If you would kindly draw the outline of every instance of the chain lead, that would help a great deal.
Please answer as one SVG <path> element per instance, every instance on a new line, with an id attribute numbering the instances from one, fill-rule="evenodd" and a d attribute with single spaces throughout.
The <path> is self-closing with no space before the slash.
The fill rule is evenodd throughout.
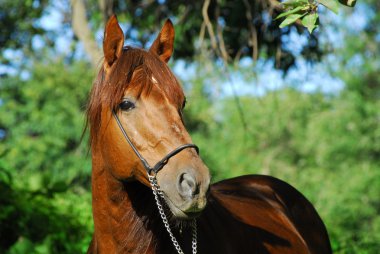
<path id="1" fill-rule="evenodd" d="M 157 207 L 159 211 L 160 216 L 169 235 L 174 246 L 178 253 L 179 254 L 184 254 L 178 242 L 172 232 L 166 215 L 163 208 L 159 197 L 164 198 L 163 192 L 161 190 L 157 182 L 156 175 L 149 175 L 148 173 L 148 178 L 154 195 Z M 196 219 L 193 219 L 192 224 L 191 222 L 192 230 L 192 254 L 196 254 L 197 252 L 197 228 Z"/>

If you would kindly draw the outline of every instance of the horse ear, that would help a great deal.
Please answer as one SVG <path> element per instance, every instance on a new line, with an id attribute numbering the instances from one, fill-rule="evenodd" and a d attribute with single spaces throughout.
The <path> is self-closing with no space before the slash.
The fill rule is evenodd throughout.
<path id="1" fill-rule="evenodd" d="M 111 67 L 112 65 L 121 55 L 124 42 L 124 36 L 123 32 L 118 23 L 117 17 L 114 15 L 112 15 L 107 23 L 104 34 L 103 47 L 105 62 L 106 67 Z"/>
<path id="2" fill-rule="evenodd" d="M 174 46 L 174 38 L 175 34 L 174 27 L 170 19 L 168 19 L 165 23 L 161 30 L 161 31 L 153 43 L 149 51 L 158 55 L 164 62 L 168 62 L 173 52 Z"/>

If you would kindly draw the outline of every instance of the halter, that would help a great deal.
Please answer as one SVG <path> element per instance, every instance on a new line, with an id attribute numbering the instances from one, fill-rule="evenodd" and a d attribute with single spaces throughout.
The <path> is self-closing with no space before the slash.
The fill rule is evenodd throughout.
<path id="1" fill-rule="evenodd" d="M 196 151 L 198 155 L 199 153 L 199 147 L 194 144 L 185 144 L 178 147 L 174 150 L 169 153 L 165 156 L 160 161 L 156 163 L 154 167 L 151 167 L 144 157 L 138 152 L 137 148 L 136 148 L 127 134 L 120 121 L 115 111 L 113 109 L 113 115 L 115 118 L 117 123 L 125 138 L 135 153 L 142 163 L 148 174 L 149 175 L 151 175 L 152 171 L 155 175 L 156 174 L 168 163 L 169 159 L 179 153 L 183 150 L 187 148 L 194 148 Z"/>
<path id="2" fill-rule="evenodd" d="M 151 186 L 159 212 L 161 218 L 175 248 L 179 254 L 184 254 L 178 242 L 172 232 L 170 226 L 169 222 L 165 213 L 162 205 L 160 199 L 164 200 L 164 195 L 159 186 L 157 182 L 156 176 L 159 171 L 168 163 L 169 159 L 179 153 L 183 150 L 187 148 L 194 148 L 199 156 L 199 148 L 194 144 L 185 144 L 178 147 L 169 153 L 165 156 L 152 167 L 151 167 L 147 161 L 139 152 L 130 139 L 122 125 L 114 109 L 112 113 L 123 135 L 135 153 L 142 163 L 148 175 L 148 179 L 151 185 Z M 195 254 L 197 253 L 197 237 L 196 220 L 194 219 L 191 224 L 192 228 L 192 253 Z"/>

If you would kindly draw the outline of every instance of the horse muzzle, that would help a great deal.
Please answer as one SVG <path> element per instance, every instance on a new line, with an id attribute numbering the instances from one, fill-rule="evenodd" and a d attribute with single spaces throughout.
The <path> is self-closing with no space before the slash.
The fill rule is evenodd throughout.
<path id="1" fill-rule="evenodd" d="M 207 175 L 203 175 L 199 174 L 199 170 L 205 172 L 204 170 L 185 169 L 176 178 L 174 183 L 168 179 L 158 177 L 158 182 L 163 192 L 166 203 L 172 213 L 176 219 L 190 219 L 196 217 L 198 217 L 205 208 L 207 203 L 207 199 L 209 188 L 210 178 L 207 169 Z"/>

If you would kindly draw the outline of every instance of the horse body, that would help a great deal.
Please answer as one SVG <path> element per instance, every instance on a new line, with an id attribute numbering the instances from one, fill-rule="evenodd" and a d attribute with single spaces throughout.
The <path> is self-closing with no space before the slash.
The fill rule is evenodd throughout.
<path id="1" fill-rule="evenodd" d="M 325 227 L 312 205 L 296 190 L 286 183 L 272 177 L 259 175 L 249 175 L 222 181 L 212 185 L 207 207 L 197 220 L 198 228 L 198 253 L 218 253 L 222 254 L 255 253 L 261 254 L 270 253 L 286 254 L 307 253 L 332 253 Z M 127 183 L 108 198 L 112 204 L 107 205 L 110 211 L 116 210 L 118 213 L 110 213 L 102 223 L 112 231 L 112 240 L 106 240 L 103 235 L 99 240 L 95 236 L 88 253 L 140 253 L 152 254 L 157 253 L 168 254 L 176 252 L 160 218 L 151 191 L 143 185 L 137 182 Z M 182 234 L 178 229 L 174 232 L 180 236 L 180 242 L 189 253 L 191 249 L 191 234 L 184 227 Z M 94 213 L 94 218 L 99 217 Z"/>
<path id="2" fill-rule="evenodd" d="M 222 249 L 218 253 L 325 253 L 331 253 L 331 249 L 326 229 L 322 221 L 312 205 L 305 197 L 290 185 L 273 177 L 260 175 L 251 175 L 225 180 L 215 184 L 211 187 L 212 199 L 209 206 L 215 206 L 210 213 L 210 217 L 222 210 L 221 222 L 228 221 L 229 226 L 227 226 L 223 229 L 225 233 L 229 231 L 228 236 L 220 236 L 219 239 L 234 239 L 235 243 L 229 252 Z M 207 223 L 206 219 L 203 223 Z"/>
<path id="3" fill-rule="evenodd" d="M 177 253 L 161 219 L 151 187 L 151 172 L 149 164 L 164 160 L 163 170 L 154 172 L 154 177 L 160 187 L 165 208 L 171 225 L 171 229 L 185 254 L 191 252 L 193 235 L 188 222 L 196 218 L 197 224 L 197 253 L 209 253 L 228 254 L 232 253 L 285 254 L 330 254 L 331 248 L 325 226 L 310 202 L 289 184 L 269 176 L 251 175 L 225 180 L 209 186 L 210 176 L 208 170 L 198 155 L 197 146 L 191 145 L 191 139 L 183 124 L 182 111 L 185 100 L 182 90 L 166 64 L 172 54 L 174 38 L 174 28 L 168 20 L 149 51 L 127 47 L 123 48 L 124 36 L 117 22 L 116 17 L 112 17 L 106 27 L 103 45 L 105 59 L 92 91 L 88 111 L 88 121 L 91 132 L 93 216 L 95 229 L 88 253 L 101 253 L 172 254 Z M 186 149 L 177 150 L 185 145 Z"/>

